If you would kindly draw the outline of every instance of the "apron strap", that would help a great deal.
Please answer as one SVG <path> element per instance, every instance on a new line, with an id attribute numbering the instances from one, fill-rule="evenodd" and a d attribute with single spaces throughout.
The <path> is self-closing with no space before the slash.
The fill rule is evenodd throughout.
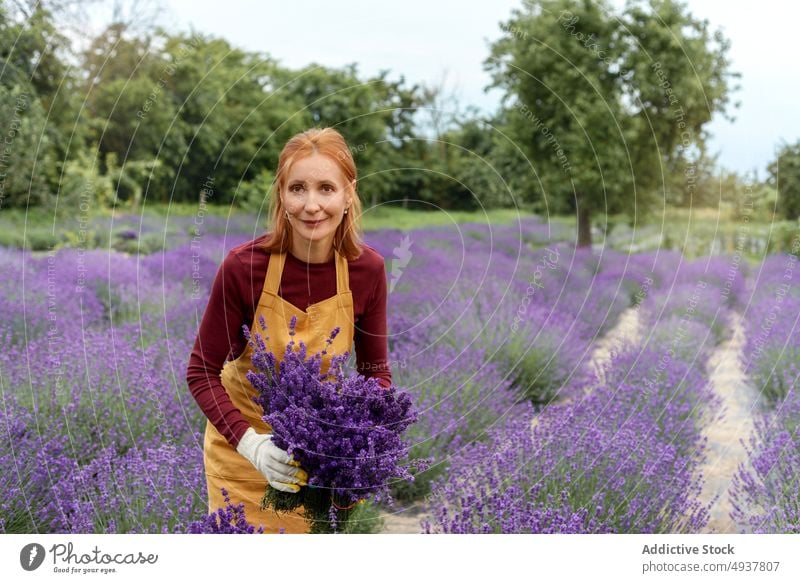
<path id="1" fill-rule="evenodd" d="M 269 260 L 268 267 L 263 288 L 267 291 L 277 295 L 286 257 L 286 253 L 271 253 Z"/>
<path id="2" fill-rule="evenodd" d="M 337 287 L 337 294 L 341 294 L 350 291 L 349 284 L 349 276 L 348 263 L 345 257 L 339 254 L 335 249 L 336 259 Z"/>

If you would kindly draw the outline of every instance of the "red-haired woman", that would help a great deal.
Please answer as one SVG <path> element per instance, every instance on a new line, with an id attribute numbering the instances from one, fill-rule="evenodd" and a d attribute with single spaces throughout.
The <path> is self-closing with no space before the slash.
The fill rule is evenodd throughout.
<path id="1" fill-rule="evenodd" d="M 244 338 L 242 324 L 260 333 L 259 315 L 267 321 L 268 348 L 280 358 L 289 341 L 288 328 L 292 316 L 297 316 L 295 341 L 305 341 L 310 354 L 322 350 L 331 331 L 338 326 L 340 330 L 322 363 L 327 370 L 332 355 L 351 350 L 354 342 L 358 370 L 367 376 L 378 377 L 384 388 L 392 385 L 388 359 L 386 307 L 387 287 L 384 257 L 362 241 L 360 224 L 361 206 L 356 188 L 356 167 L 349 148 L 341 134 L 332 128 L 315 128 L 293 136 L 281 151 L 270 207 L 271 228 L 266 233 L 231 250 L 218 270 L 188 365 L 187 378 L 190 391 L 208 419 L 203 443 L 210 512 L 225 506 L 221 488 L 228 490 L 232 503 L 244 503 L 247 521 L 269 532 L 301 533 L 309 530 L 299 510 L 289 513 L 259 510 L 266 485 L 288 492 L 297 492 L 309 477 L 302 468 L 271 441 L 271 429 L 260 417 L 264 414 L 251 399 L 257 393 L 245 376 L 251 368 L 251 349 Z"/>

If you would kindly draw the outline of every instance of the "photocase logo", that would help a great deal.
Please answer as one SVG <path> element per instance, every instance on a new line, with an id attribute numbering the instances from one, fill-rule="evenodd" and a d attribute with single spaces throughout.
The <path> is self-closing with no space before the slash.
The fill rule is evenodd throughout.
<path id="1" fill-rule="evenodd" d="M 20 563 L 23 569 L 27 571 L 33 571 L 40 567 L 45 558 L 45 550 L 43 546 L 37 543 L 31 543 L 23 547 L 20 553 Z"/>
<path id="2" fill-rule="evenodd" d="M 393 249 L 393 257 L 391 263 L 391 276 L 389 288 L 390 293 L 392 292 L 399 279 L 402 275 L 404 269 L 408 264 L 413 255 L 410 250 L 411 241 L 409 235 L 404 235 L 399 245 Z"/>

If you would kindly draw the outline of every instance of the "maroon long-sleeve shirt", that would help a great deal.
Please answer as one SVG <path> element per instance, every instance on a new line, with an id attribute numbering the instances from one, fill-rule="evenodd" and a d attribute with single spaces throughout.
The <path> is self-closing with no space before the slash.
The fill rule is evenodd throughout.
<path id="1" fill-rule="evenodd" d="M 259 246 L 266 239 L 264 235 L 233 248 L 228 254 L 217 272 L 187 368 L 187 379 L 189 390 L 212 425 L 235 447 L 250 425 L 231 401 L 221 382 L 220 374 L 225 361 L 237 358 L 247 345 L 241 325 L 251 326 L 262 291 L 270 254 Z M 373 247 L 363 244 L 363 254 L 357 259 L 348 261 L 350 287 L 353 296 L 355 328 L 354 339 L 357 371 L 365 376 L 378 378 L 383 387 L 391 386 L 391 372 L 388 359 L 387 332 L 387 282 L 384 259 Z M 335 259 L 324 263 L 306 263 L 288 252 L 278 293 L 281 297 L 303 310 L 336 294 Z"/>

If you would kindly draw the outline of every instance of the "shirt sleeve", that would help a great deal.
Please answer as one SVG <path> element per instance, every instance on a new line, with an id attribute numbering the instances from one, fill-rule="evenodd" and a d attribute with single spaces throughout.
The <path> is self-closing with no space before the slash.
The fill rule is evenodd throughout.
<path id="1" fill-rule="evenodd" d="M 236 356 L 243 350 L 246 342 L 242 329 L 244 318 L 242 284 L 245 275 L 242 263 L 235 255 L 229 253 L 217 272 L 189 361 L 186 376 L 189 389 L 202 411 L 211 423 L 230 444 L 236 447 L 241 437 L 250 425 L 239 410 L 232 402 L 222 383 L 220 376 L 224 363 L 231 352 Z"/>
<path id="2" fill-rule="evenodd" d="M 367 377 L 377 377 L 384 388 L 392 386 L 392 378 L 388 355 L 387 314 L 387 278 L 384 263 L 381 268 L 375 275 L 375 286 L 366 304 L 365 311 L 356 323 L 354 339 L 357 361 L 357 371 Z"/>

